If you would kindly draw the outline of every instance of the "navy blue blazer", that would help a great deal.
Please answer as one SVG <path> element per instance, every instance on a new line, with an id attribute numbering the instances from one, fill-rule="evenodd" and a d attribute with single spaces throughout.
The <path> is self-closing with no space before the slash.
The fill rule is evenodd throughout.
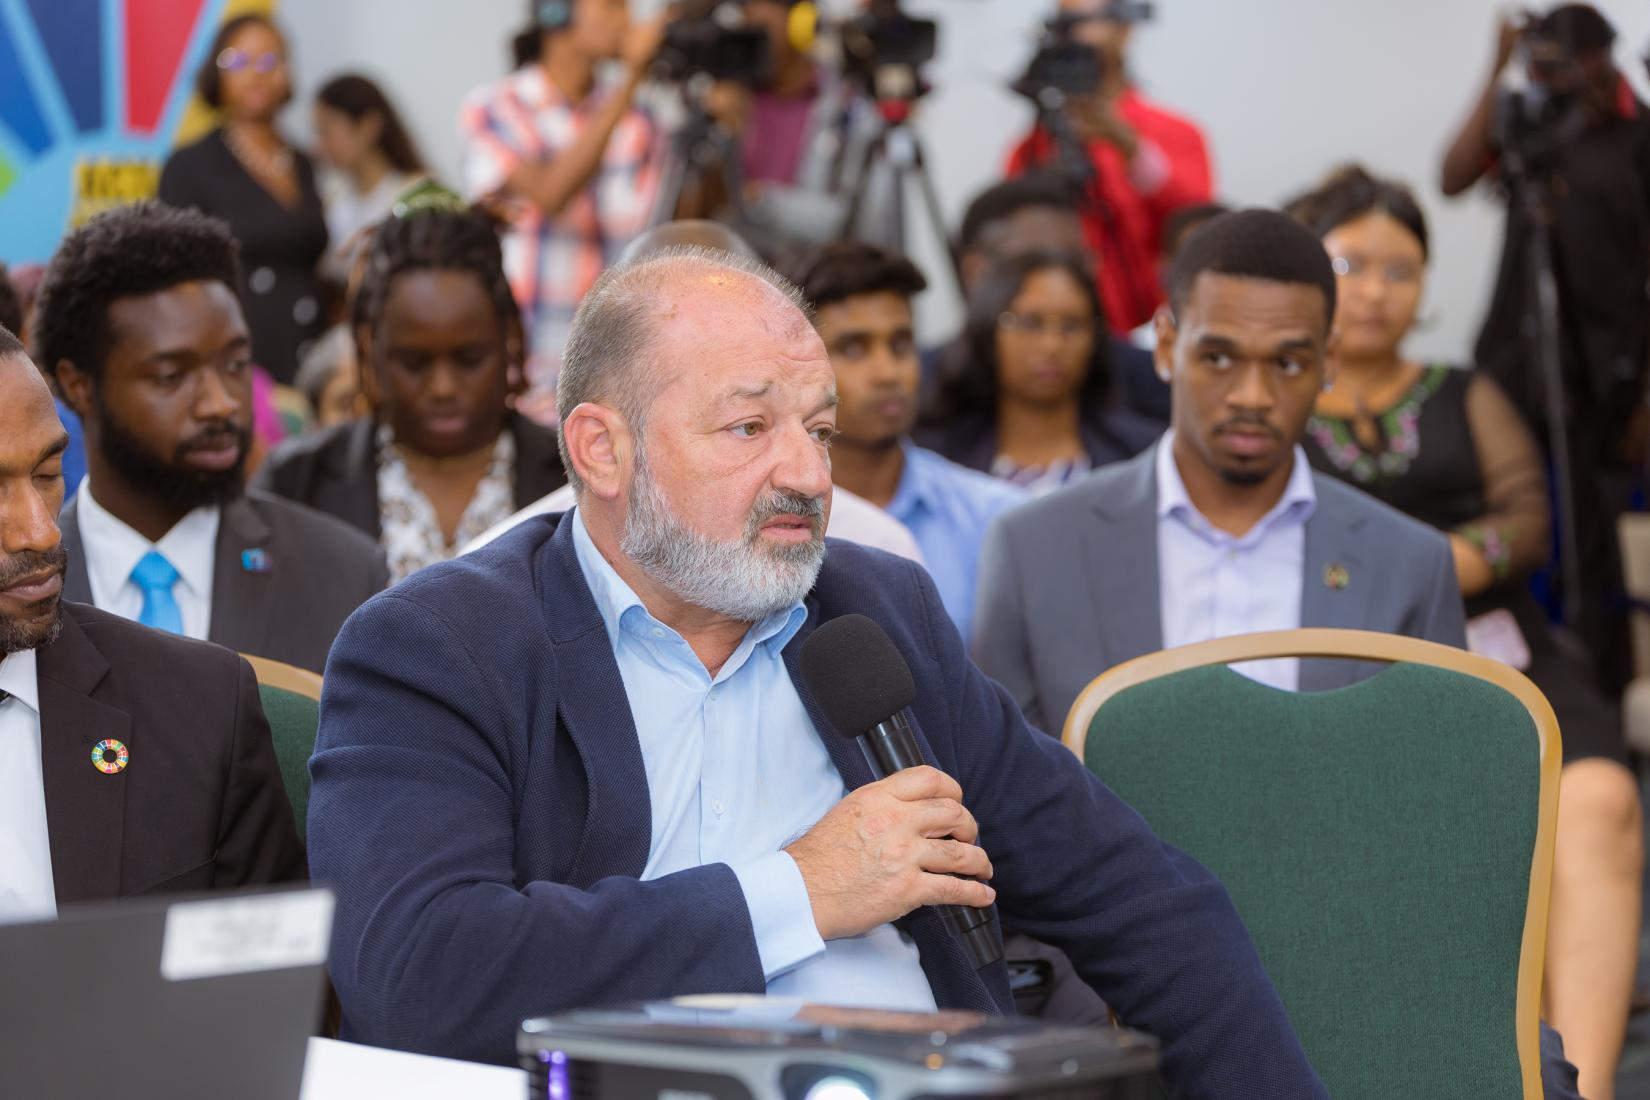
<path id="1" fill-rule="evenodd" d="M 519 1020 L 577 1006 L 708 992 L 763 992 L 764 978 L 744 897 L 730 867 L 715 863 L 644 882 L 638 879 L 650 852 L 650 802 L 641 751 L 613 650 L 575 555 L 570 525 L 554 514 L 530 520 L 479 552 L 424 570 L 365 604 L 344 626 L 328 663 L 312 777 L 308 840 L 312 878 L 333 883 L 339 896 L 330 972 L 342 1004 L 346 1039 L 472 1060 L 510 1061 Z M 972 665 L 927 573 L 894 556 L 832 539 L 804 624 L 783 653 L 817 728 L 828 729 L 794 666 L 802 642 L 821 621 L 854 612 L 876 619 L 907 659 L 919 690 L 913 722 L 928 758 L 959 781 L 993 862 L 1002 920 L 1060 948 L 1126 1023 L 1162 1040 L 1165 1081 L 1177 1096 L 1236 1098 L 1325 1096 L 1226 892 L 1202 866 L 1168 846 L 1054 739 L 1030 729 L 1007 694 Z M 939 1006 L 1010 1014 L 1014 1007 L 1002 962 L 977 973 L 931 909 L 904 919 Z M 850 790 L 873 779 L 856 745 L 833 734 L 822 738 Z"/>

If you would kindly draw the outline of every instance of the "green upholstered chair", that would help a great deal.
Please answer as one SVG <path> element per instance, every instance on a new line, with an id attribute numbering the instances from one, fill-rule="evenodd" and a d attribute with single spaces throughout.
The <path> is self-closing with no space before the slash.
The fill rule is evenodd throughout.
<path id="1" fill-rule="evenodd" d="M 1394 1096 L 1399 1082 L 1425 1083 L 1429 1098 L 1541 1098 L 1538 1030 L 1560 757 L 1558 725 L 1544 697 L 1527 679 L 1507 666 L 1435 643 L 1358 631 L 1311 629 L 1227 638 L 1153 654 L 1114 668 L 1089 685 L 1068 716 L 1063 741 L 1166 840 L 1199 860 L 1225 882 L 1315 1066 L 1336 1100 Z M 1247 679 L 1225 666 L 1242 660 L 1317 655 L 1384 663 L 1371 679 L 1349 688 L 1309 695 L 1283 692 Z"/>
<path id="2" fill-rule="evenodd" d="M 306 835 L 306 820 L 310 783 L 307 767 L 317 735 L 322 677 L 312 672 L 264 658 L 243 654 L 257 677 L 261 703 L 270 726 L 285 788 L 292 807 L 300 839 Z"/>

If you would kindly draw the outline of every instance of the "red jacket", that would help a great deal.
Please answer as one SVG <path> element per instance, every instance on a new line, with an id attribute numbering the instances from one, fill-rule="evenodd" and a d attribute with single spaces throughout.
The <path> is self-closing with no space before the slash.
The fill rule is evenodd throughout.
<path id="1" fill-rule="evenodd" d="M 1163 297 L 1157 266 L 1165 220 L 1178 208 L 1212 201 L 1212 172 L 1205 139 L 1195 124 L 1156 105 L 1130 87 L 1118 99 L 1119 116 L 1138 134 L 1139 146 L 1134 162 L 1126 162 L 1117 148 L 1100 140 L 1088 144 L 1108 220 L 1094 206 L 1084 212 L 1087 242 L 1100 258 L 1099 284 L 1108 321 L 1115 332 L 1126 333 L 1149 320 Z M 1015 147 L 1008 165 L 1009 176 L 1026 174 L 1055 160 L 1052 137 L 1040 127 Z"/>

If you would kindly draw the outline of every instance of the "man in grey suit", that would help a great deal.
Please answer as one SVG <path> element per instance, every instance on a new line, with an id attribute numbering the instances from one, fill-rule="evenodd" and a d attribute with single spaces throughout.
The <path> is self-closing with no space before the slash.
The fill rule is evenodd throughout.
<path id="1" fill-rule="evenodd" d="M 977 665 L 1011 692 L 1034 726 L 1058 736 L 1073 701 L 1090 680 L 1114 665 L 1159 649 L 1235 634 L 1302 627 L 1341 627 L 1397 633 L 1465 647 L 1464 613 L 1449 545 L 1441 533 L 1311 469 L 1299 446 L 1317 396 L 1334 372 L 1336 276 L 1318 238 L 1282 213 L 1252 209 L 1215 218 L 1188 237 L 1168 274 L 1169 303 L 1156 316 L 1156 370 L 1172 390 L 1172 427 L 1155 448 L 1000 517 L 986 536 L 973 647 Z M 1006 943 L 1010 959 L 1039 959 L 1051 969 L 1046 1001 L 1032 1010 L 1054 1020 L 1105 1020 L 1107 1011 L 1058 951 L 1017 934 Z M 1323 690 L 1349 684 L 1374 670 L 1342 662 L 1253 662 L 1237 670 L 1282 689 Z M 1542 1025 L 1543 1076 L 1548 1097 L 1576 1099 L 1576 1070 L 1565 1061 L 1558 1033 Z"/>
<path id="2" fill-rule="evenodd" d="M 52 374 L 86 431 L 88 474 L 61 515 L 62 543 L 70 556 L 63 596 L 149 625 L 318 672 L 323 670 L 333 640 L 348 615 L 389 581 L 384 556 L 373 540 L 340 521 L 270 495 L 243 491 L 252 434 L 252 376 L 249 335 L 240 305 L 238 249 L 225 224 L 197 213 L 145 202 L 102 215 L 68 237 L 49 266 L 39 295 L 34 332 L 37 360 Z"/>
<path id="3" fill-rule="evenodd" d="M 978 665 L 1011 692 L 1035 726 L 1057 736 L 1075 698 L 1092 679 L 1116 664 L 1159 649 L 1232 634 L 1306 626 L 1367 629 L 1465 645 L 1463 609 L 1448 544 L 1441 534 L 1330 478 L 1314 474 L 1297 444 L 1334 364 L 1335 275 L 1318 240 L 1280 213 L 1248 210 L 1212 221 L 1189 239 L 1170 273 L 1171 303 L 1157 315 L 1156 368 L 1173 389 L 1173 426 L 1154 449 L 1001 517 L 985 541 L 974 648 Z M 1288 689 L 1322 690 L 1350 683 L 1370 671 L 1342 662 L 1265 662 L 1244 669 L 1257 679 Z"/>

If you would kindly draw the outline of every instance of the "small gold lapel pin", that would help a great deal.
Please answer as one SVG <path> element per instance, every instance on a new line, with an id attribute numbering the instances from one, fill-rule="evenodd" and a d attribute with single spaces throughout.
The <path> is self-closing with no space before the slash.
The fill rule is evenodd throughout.
<path id="1" fill-rule="evenodd" d="M 1346 589 L 1350 583 L 1350 574 L 1346 567 L 1338 563 L 1331 563 L 1324 568 L 1323 578 L 1325 585 L 1332 590 L 1338 591 Z"/>

